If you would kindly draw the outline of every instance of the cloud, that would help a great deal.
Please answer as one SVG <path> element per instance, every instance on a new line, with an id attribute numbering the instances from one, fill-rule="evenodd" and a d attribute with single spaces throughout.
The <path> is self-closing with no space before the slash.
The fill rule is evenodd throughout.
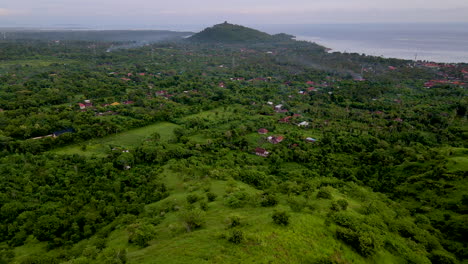
<path id="1" fill-rule="evenodd" d="M 25 15 L 30 13 L 24 10 L 17 10 L 2 8 L 0 8 L 0 16 L 10 16 L 21 15 Z"/>

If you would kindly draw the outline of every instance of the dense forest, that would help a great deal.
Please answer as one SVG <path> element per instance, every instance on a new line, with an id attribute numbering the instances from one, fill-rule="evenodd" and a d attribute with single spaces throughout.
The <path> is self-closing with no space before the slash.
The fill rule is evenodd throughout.
<path id="1" fill-rule="evenodd" d="M 294 40 L 287 34 L 272 35 L 225 23 L 206 30 L 188 39 L 155 43 L 137 47 L 111 39 L 98 41 L 59 39 L 54 35 L 35 40 L 19 39 L 0 39 L 0 263 L 65 263 L 69 264 L 108 263 L 468 263 L 468 134 L 467 111 L 468 64 L 446 64 L 381 58 L 352 53 L 330 53 L 318 44 Z"/>

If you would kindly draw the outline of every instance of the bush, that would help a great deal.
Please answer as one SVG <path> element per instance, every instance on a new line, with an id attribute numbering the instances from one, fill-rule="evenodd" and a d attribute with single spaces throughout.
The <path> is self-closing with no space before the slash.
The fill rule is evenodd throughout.
<path id="1" fill-rule="evenodd" d="M 241 219 L 240 217 L 236 215 L 233 215 L 228 218 L 228 227 L 232 228 L 235 227 L 240 226 L 241 224 Z"/>
<path id="2" fill-rule="evenodd" d="M 197 202 L 200 198 L 198 195 L 194 194 L 190 194 L 188 195 L 187 195 L 186 199 L 189 204 L 193 204 Z"/>
<path id="3" fill-rule="evenodd" d="M 263 196 L 263 198 L 260 203 L 262 207 L 271 207 L 277 205 L 279 201 L 278 200 L 276 196 L 272 194 L 267 194 Z"/>
<path id="4" fill-rule="evenodd" d="M 204 211 L 207 211 L 208 209 L 208 205 L 206 201 L 201 201 L 200 204 L 200 209 Z"/>
<path id="5" fill-rule="evenodd" d="M 322 199 L 332 199 L 332 192 L 330 187 L 323 187 L 318 191 L 317 196 L 317 198 Z"/>
<path id="6" fill-rule="evenodd" d="M 24 259 L 22 260 L 21 264 L 56 264 L 60 263 L 59 260 L 53 257 L 41 255 L 42 256 L 36 255 L 31 255 L 33 256 L 28 256 Z"/>
<path id="7" fill-rule="evenodd" d="M 103 252 L 104 260 L 104 264 L 123 264 L 127 263 L 127 251 L 124 249 L 118 249 L 106 248 Z"/>
<path id="8" fill-rule="evenodd" d="M 241 191 L 233 193 L 226 198 L 225 202 L 228 207 L 235 208 L 242 208 L 246 204 L 249 197 L 247 193 Z"/>
<path id="9" fill-rule="evenodd" d="M 287 201 L 291 209 L 295 212 L 299 212 L 303 210 L 306 206 L 306 201 L 304 198 L 300 197 L 292 197 L 287 200 Z"/>
<path id="10" fill-rule="evenodd" d="M 446 252 L 438 250 L 434 251 L 430 254 L 430 259 L 432 263 L 443 264 L 453 264 L 457 263 L 456 259 Z"/>
<path id="11" fill-rule="evenodd" d="M 346 210 L 349 204 L 347 200 L 343 199 L 339 199 L 337 202 L 337 203 L 341 209 L 342 210 Z"/>
<path id="12" fill-rule="evenodd" d="M 156 234 L 156 230 L 154 226 L 150 224 L 133 224 L 135 225 L 131 225 L 128 229 L 130 234 L 129 235 L 128 241 L 141 247 L 145 247 L 149 245 L 149 241 L 150 241 L 155 238 Z"/>
<path id="13" fill-rule="evenodd" d="M 331 206 L 331 210 L 336 211 L 346 210 L 348 206 L 348 204 L 347 200 L 343 199 L 340 199 L 336 201 L 333 201 Z"/>
<path id="14" fill-rule="evenodd" d="M 239 244 L 244 240 L 244 236 L 242 231 L 238 230 L 234 230 L 230 236 L 228 237 L 228 241 L 232 243 Z"/>
<path id="15" fill-rule="evenodd" d="M 180 213 L 180 217 L 184 224 L 186 228 L 187 232 L 191 232 L 191 231 L 202 227 L 205 222 L 205 212 L 199 209 L 193 209 L 191 210 L 185 210 Z"/>
<path id="16" fill-rule="evenodd" d="M 378 249 L 382 244 L 380 240 L 376 235 L 370 232 L 362 231 L 357 232 L 347 228 L 338 227 L 336 233 L 337 237 L 355 249 L 359 253 L 363 256 L 366 257 L 372 256 Z"/>
<path id="17" fill-rule="evenodd" d="M 272 216 L 273 222 L 278 225 L 281 225 L 286 226 L 289 224 L 289 220 L 290 216 L 286 211 L 275 211 Z"/>
<path id="18" fill-rule="evenodd" d="M 217 196 L 215 196 L 217 195 L 211 192 L 207 192 L 206 194 L 208 202 L 212 202 L 215 201 Z"/>

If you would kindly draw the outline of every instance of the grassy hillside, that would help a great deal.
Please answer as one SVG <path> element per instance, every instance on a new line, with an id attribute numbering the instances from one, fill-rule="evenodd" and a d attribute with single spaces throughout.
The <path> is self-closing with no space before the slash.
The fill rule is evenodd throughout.
<path id="1" fill-rule="evenodd" d="M 252 43 L 271 42 L 277 40 L 283 40 L 288 38 L 286 35 L 280 35 L 276 38 L 266 33 L 257 30 L 242 26 L 230 24 L 226 22 L 221 24 L 215 25 L 212 27 L 207 28 L 200 32 L 187 39 L 194 42 L 217 43 Z"/>

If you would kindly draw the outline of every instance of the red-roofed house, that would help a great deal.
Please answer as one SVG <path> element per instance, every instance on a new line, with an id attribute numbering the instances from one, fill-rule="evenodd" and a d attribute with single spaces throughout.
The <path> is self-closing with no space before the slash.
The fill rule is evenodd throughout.
<path id="1" fill-rule="evenodd" d="M 273 144 L 277 144 L 283 141 L 284 140 L 284 136 L 270 136 L 269 138 L 268 136 L 268 141 Z"/>
<path id="2" fill-rule="evenodd" d="M 266 129 L 264 128 L 262 128 L 258 130 L 258 133 L 261 134 L 267 134 L 269 131 Z"/>
<path id="3" fill-rule="evenodd" d="M 292 118 L 292 116 L 289 116 L 285 117 L 279 120 L 280 123 L 289 123 L 291 118 Z"/>
<path id="4" fill-rule="evenodd" d="M 396 67 L 392 66 L 388 66 L 388 69 L 391 70 L 396 70 Z"/>
<path id="5" fill-rule="evenodd" d="M 262 148 L 259 148 L 259 147 L 255 149 L 255 154 L 259 156 L 266 157 L 269 155 L 269 152 L 266 150 Z"/>
<path id="6" fill-rule="evenodd" d="M 309 85 L 315 85 L 315 82 L 311 81 L 307 81 L 306 84 Z"/>
<path id="7" fill-rule="evenodd" d="M 81 110 L 85 109 L 86 107 L 86 105 L 81 103 L 79 103 L 79 106 Z"/>

